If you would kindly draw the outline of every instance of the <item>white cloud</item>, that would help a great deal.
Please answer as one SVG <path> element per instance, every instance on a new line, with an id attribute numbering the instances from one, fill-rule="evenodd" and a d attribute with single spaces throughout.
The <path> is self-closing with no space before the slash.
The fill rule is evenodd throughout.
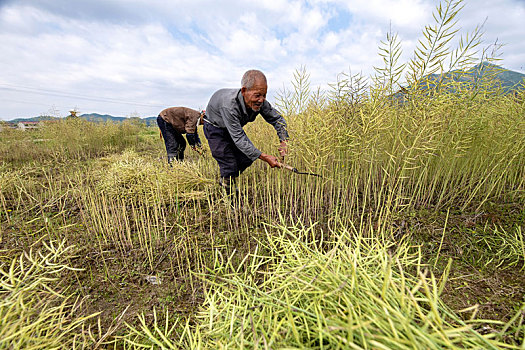
<path id="1" fill-rule="evenodd" d="M 361 17 L 367 20 L 374 20 L 385 25 L 392 21 L 393 27 L 405 28 L 414 30 L 418 30 L 431 19 L 431 12 L 434 8 L 434 2 L 419 0 L 401 0 L 397 1 L 375 0 L 355 0 L 346 3 L 349 10 L 354 13 L 359 13 Z"/>
<path id="2" fill-rule="evenodd" d="M 238 86 L 242 73 L 249 68 L 262 69 L 269 77 L 270 96 L 290 81 L 295 70 L 304 64 L 311 75 L 312 87 L 335 81 L 339 72 L 371 74 L 374 66 L 380 64 L 377 47 L 391 25 L 402 41 L 405 60 L 409 59 L 424 25 L 430 23 L 436 2 L 429 0 L 402 0 L 394 2 L 385 0 L 278 0 L 262 2 L 251 0 L 240 3 L 232 0 L 216 1 L 200 1 L 180 0 L 170 2 L 155 0 L 111 1 L 27 0 L 23 4 L 9 0 L 0 6 L 0 65 L 3 73 L 0 79 L 0 118 L 31 116 L 44 112 L 54 105 L 65 115 L 68 110 L 76 106 L 82 111 L 128 115 L 135 111 L 144 116 L 155 115 L 163 106 L 184 105 L 195 108 L 204 108 L 209 97 L 217 88 Z M 459 20 L 463 32 L 470 31 L 488 16 L 485 28 L 487 44 L 498 39 L 508 45 L 503 49 L 506 67 L 517 70 L 524 70 L 525 50 L 521 43 L 524 32 L 521 22 L 525 15 L 525 4 L 516 0 L 467 2 Z M 28 91 L 27 87 L 40 89 L 38 94 Z M 123 103 L 103 102 L 109 98 Z M 92 99 L 81 99 L 77 96 L 86 96 Z"/>

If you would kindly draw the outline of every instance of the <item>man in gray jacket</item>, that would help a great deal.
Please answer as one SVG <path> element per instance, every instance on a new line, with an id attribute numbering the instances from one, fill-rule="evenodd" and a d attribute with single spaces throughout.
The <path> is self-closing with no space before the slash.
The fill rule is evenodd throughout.
<path id="1" fill-rule="evenodd" d="M 242 128 L 249 122 L 253 122 L 259 114 L 270 124 L 274 127 L 281 142 L 280 153 L 283 157 L 286 152 L 286 141 L 289 136 L 286 129 L 286 123 L 283 117 L 270 104 L 266 99 L 267 89 L 267 81 L 265 75 L 259 70 L 249 70 L 242 77 L 240 89 L 220 89 L 213 94 L 206 109 L 206 114 L 204 118 L 204 133 L 207 139 L 212 155 L 220 167 L 221 184 L 231 193 L 233 184 L 236 178 L 257 159 L 267 162 L 271 168 L 281 165 L 275 156 L 263 153 L 255 147 Z"/>

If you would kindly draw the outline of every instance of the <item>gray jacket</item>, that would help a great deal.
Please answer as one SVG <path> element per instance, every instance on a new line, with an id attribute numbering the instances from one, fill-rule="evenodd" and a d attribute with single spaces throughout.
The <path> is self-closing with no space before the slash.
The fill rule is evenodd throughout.
<path id="1" fill-rule="evenodd" d="M 275 128 L 280 141 L 285 140 L 289 138 L 286 128 L 286 123 L 283 117 L 270 104 L 266 99 L 259 112 L 253 111 L 245 106 L 245 102 L 240 89 L 222 89 L 215 92 L 212 96 L 206 109 L 206 115 L 205 120 L 216 127 L 227 129 L 231 137 L 238 149 L 242 151 L 246 156 L 252 160 L 256 160 L 261 155 L 261 151 L 257 149 L 249 139 L 243 129 L 243 126 L 249 122 L 253 122 L 260 113 L 265 120 Z"/>

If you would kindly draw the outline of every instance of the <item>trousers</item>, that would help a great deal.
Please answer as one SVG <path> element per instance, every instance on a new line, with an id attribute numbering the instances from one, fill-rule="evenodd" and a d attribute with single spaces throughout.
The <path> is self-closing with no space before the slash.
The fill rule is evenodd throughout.
<path id="1" fill-rule="evenodd" d="M 169 162 L 171 163 L 174 159 L 181 161 L 184 160 L 184 153 L 186 146 L 186 141 L 181 133 L 174 129 L 172 125 L 168 123 L 163 119 L 159 115 L 157 118 L 157 123 L 160 129 L 165 145 Z"/>
<path id="2" fill-rule="evenodd" d="M 238 149 L 227 130 L 216 127 L 207 122 L 204 122 L 204 134 L 208 141 L 208 143 L 212 155 L 219 165 L 221 178 L 236 178 L 247 168 L 254 162 Z"/>

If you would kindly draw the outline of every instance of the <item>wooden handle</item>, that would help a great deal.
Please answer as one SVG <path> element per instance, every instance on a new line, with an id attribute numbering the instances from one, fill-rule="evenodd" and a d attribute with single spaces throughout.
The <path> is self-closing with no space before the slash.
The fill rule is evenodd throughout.
<path id="1" fill-rule="evenodd" d="M 295 168 L 289 165 L 281 163 L 278 163 L 278 166 L 281 168 L 283 168 L 293 172 L 297 171 L 296 170 Z"/>

